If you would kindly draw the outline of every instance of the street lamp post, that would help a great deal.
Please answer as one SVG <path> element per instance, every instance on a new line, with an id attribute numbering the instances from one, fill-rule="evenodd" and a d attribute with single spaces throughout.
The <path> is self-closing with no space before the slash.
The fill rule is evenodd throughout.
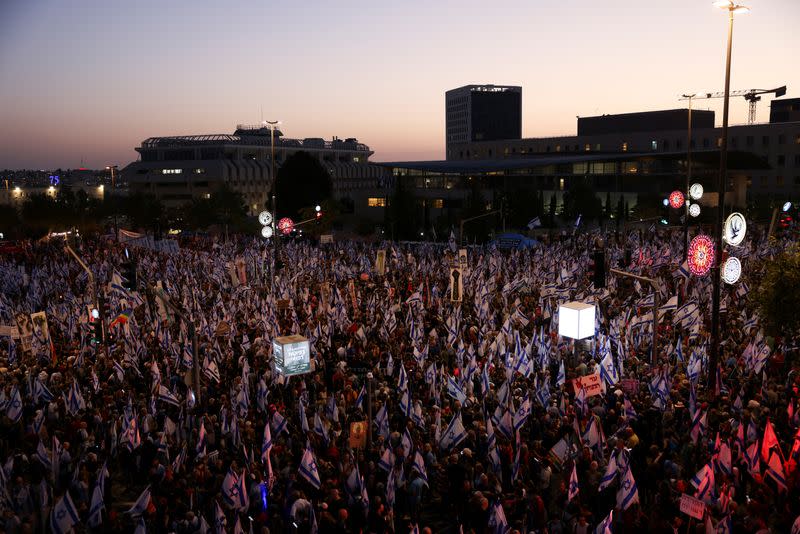
<path id="1" fill-rule="evenodd" d="M 692 137 L 692 99 L 696 96 L 693 92 L 692 94 L 683 94 L 682 97 L 688 99 L 688 117 L 687 140 L 687 158 L 686 185 L 684 193 L 688 198 L 692 169 L 691 149 Z M 689 220 L 690 216 L 689 211 L 689 202 L 687 201 L 684 206 L 685 210 L 684 217 L 684 260 L 688 260 L 688 254 L 689 240 L 688 236 Z"/>
<path id="2" fill-rule="evenodd" d="M 712 271 L 712 303 L 711 350 L 708 377 L 708 388 L 715 388 L 717 368 L 720 355 L 720 298 L 721 286 L 720 271 L 723 248 L 724 201 L 727 181 L 727 166 L 728 126 L 732 37 L 734 17 L 734 13 L 745 13 L 749 11 L 747 7 L 735 4 L 733 0 L 716 0 L 714 6 L 727 10 L 729 15 L 725 75 L 722 134 L 720 149 L 720 165 L 718 181 L 718 210 L 715 230 L 716 254 Z"/>
<path id="3" fill-rule="evenodd" d="M 269 125 L 270 131 L 271 148 L 270 165 L 270 174 L 272 181 L 272 210 L 273 218 L 272 222 L 273 238 L 273 254 L 271 272 L 271 291 L 274 296 L 274 288 L 275 270 L 279 244 L 279 237 L 276 226 L 278 218 L 277 215 L 276 203 L 277 177 L 275 173 L 275 154 L 274 135 L 276 126 L 280 124 L 280 121 L 263 121 L 263 125 Z"/>

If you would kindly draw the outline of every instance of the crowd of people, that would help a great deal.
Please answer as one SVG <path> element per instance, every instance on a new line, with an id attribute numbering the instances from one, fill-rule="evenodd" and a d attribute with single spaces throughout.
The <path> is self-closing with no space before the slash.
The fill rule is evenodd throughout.
<path id="1" fill-rule="evenodd" d="M 687 272 L 681 234 L 645 229 L 615 236 L 589 232 L 547 240 L 526 251 L 469 246 L 465 261 L 454 244 L 285 243 L 280 250 L 282 267 L 272 273 L 272 245 L 263 240 L 194 238 L 167 252 L 127 245 L 105 235 L 70 243 L 91 272 L 90 276 L 57 239 L 29 244 L 23 254 L 0 259 L 0 532 L 75 532 L 464 533 L 557 533 L 800 532 L 800 382 L 797 332 L 764 333 L 752 298 L 765 264 L 790 242 L 767 240 L 757 230 L 736 252 L 746 269 L 740 282 L 722 287 L 721 350 L 715 369 L 711 357 L 711 279 Z M 302 335 L 310 342 L 310 372 L 287 377 L 274 367 L 273 340 L 284 335 Z M 559 335 L 559 305 L 575 301 L 596 305 L 595 335 L 580 342 Z M 656 281 L 655 288 L 629 278 L 607 275 L 605 287 L 596 287 L 585 271 L 599 236 L 609 265 Z M 134 260 L 137 280 L 124 280 L 122 264 Z M 452 268 L 458 267 L 462 291 L 452 290 Z M 99 307 L 102 336 L 91 310 Z"/>

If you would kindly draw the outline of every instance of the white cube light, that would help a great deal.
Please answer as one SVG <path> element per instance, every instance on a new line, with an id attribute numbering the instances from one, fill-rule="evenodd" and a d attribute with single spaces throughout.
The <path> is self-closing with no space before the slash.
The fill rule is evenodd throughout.
<path id="1" fill-rule="evenodd" d="M 560 336 L 575 339 L 582 339 L 594 336 L 595 332 L 595 305 L 576 301 L 563 304 L 559 306 L 558 327 L 558 332 Z"/>

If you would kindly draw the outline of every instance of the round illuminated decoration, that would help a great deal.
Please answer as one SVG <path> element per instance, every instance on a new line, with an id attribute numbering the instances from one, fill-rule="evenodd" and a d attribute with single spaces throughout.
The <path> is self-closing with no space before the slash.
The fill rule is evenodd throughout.
<path id="1" fill-rule="evenodd" d="M 734 212 L 729 215 L 725 222 L 723 233 L 723 237 L 726 243 L 732 246 L 737 246 L 741 244 L 744 239 L 746 232 L 746 221 L 744 216 L 738 212 Z"/>
<path id="2" fill-rule="evenodd" d="M 788 212 L 791 208 L 792 206 L 792 202 L 788 201 L 786 202 L 785 202 L 782 208 L 783 213 L 784 212 Z"/>
<path id="3" fill-rule="evenodd" d="M 282 235 L 286 235 L 290 234 L 294 228 L 294 223 L 292 219 L 288 218 L 283 218 L 278 221 L 278 229 Z"/>
<path id="4" fill-rule="evenodd" d="M 740 278 L 742 268 L 740 260 L 736 257 L 730 256 L 723 265 L 722 272 L 722 279 L 728 284 L 735 284 Z"/>
<path id="5" fill-rule="evenodd" d="M 663 199 L 663 205 L 666 207 L 670 206 L 669 205 L 669 200 L 670 199 L 667 198 Z"/>
<path id="6" fill-rule="evenodd" d="M 267 239 L 271 238 L 273 235 L 273 230 L 271 226 L 263 226 L 261 232 L 262 236 Z"/>
<path id="7" fill-rule="evenodd" d="M 689 206 L 689 215 L 692 217 L 697 217 L 700 215 L 701 209 L 699 204 L 695 203 L 694 203 Z"/>
<path id="8" fill-rule="evenodd" d="M 268 211 L 263 211 L 259 214 L 258 218 L 259 222 L 262 226 L 266 226 L 271 225 L 271 224 L 273 220 L 272 214 Z"/>
<path id="9" fill-rule="evenodd" d="M 707 235 L 701 234 L 692 239 L 688 252 L 688 266 L 692 274 L 699 276 L 705 276 L 710 270 L 714 263 L 715 257 L 715 247 L 711 238 Z"/>
<path id="10" fill-rule="evenodd" d="M 690 186 L 689 193 L 690 198 L 694 200 L 699 200 L 702 196 L 704 192 L 703 186 L 699 183 L 695 183 Z"/>
<path id="11" fill-rule="evenodd" d="M 669 204 L 672 208 L 677 209 L 681 208 L 683 206 L 685 198 L 683 193 L 677 190 L 672 192 L 669 196 Z"/>

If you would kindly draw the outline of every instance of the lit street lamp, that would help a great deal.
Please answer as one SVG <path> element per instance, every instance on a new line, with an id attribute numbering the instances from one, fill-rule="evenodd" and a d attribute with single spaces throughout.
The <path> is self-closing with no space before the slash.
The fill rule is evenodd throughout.
<path id="1" fill-rule="evenodd" d="M 708 382 L 709 388 L 715 387 L 717 369 L 720 353 L 720 306 L 721 264 L 723 245 L 724 202 L 727 180 L 728 132 L 732 38 L 734 13 L 749 13 L 749 8 L 735 3 L 733 0 L 716 0 L 713 5 L 728 11 L 729 18 L 727 44 L 724 93 L 722 136 L 720 150 L 720 164 L 718 184 L 718 209 L 715 233 L 716 248 L 717 252 L 712 272 L 712 281 L 713 285 L 712 298 L 711 352 L 709 365 Z"/>

